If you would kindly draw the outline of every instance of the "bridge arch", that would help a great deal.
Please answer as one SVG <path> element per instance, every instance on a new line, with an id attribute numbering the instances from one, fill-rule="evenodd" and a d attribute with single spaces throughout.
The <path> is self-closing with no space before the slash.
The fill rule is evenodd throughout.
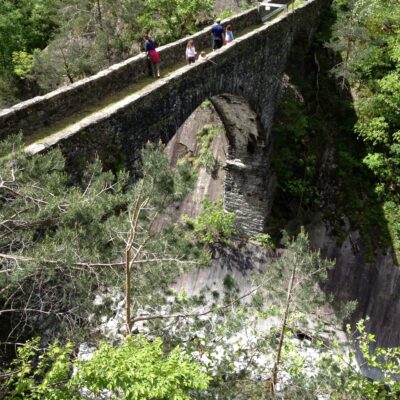
<path id="1" fill-rule="evenodd" d="M 230 136 L 230 153 L 226 168 L 225 205 L 227 210 L 236 211 L 239 217 L 244 211 L 243 220 L 255 222 L 243 227 L 251 233 L 263 231 L 271 200 L 267 195 L 273 185 L 273 180 L 269 175 L 268 168 L 271 139 L 270 135 L 274 112 L 282 86 L 281 81 L 294 42 L 300 37 L 310 38 L 317 26 L 323 7 L 327 0 L 309 0 L 292 11 L 243 35 L 232 43 L 210 54 L 207 61 L 184 67 L 115 103 L 63 129 L 42 142 L 31 145 L 29 151 L 38 152 L 57 145 L 63 151 L 71 170 L 79 170 L 86 160 L 97 155 L 109 164 L 123 164 L 133 170 L 140 156 L 140 150 L 148 140 L 168 142 L 184 122 L 205 99 L 212 99 L 214 106 L 218 110 Z M 254 113 L 253 123 L 239 121 L 245 109 Z M 245 135 L 247 145 L 242 147 L 240 135 L 250 129 Z M 227 115 L 230 109 L 236 111 Z"/>
<path id="2" fill-rule="evenodd" d="M 179 214 L 196 215 L 199 204 L 206 195 L 212 200 L 223 199 L 225 210 L 235 213 L 239 228 L 248 234 L 255 234 L 264 231 L 265 222 L 271 208 L 274 179 L 269 167 L 269 159 L 270 146 L 266 141 L 258 116 L 243 97 L 224 93 L 209 98 L 211 107 L 204 104 L 195 110 L 179 129 L 168 144 L 168 153 L 174 165 L 178 157 L 189 152 L 199 155 L 199 137 L 205 132 L 203 128 L 212 126 L 220 133 L 213 140 L 208 151 L 212 153 L 216 162 L 212 171 L 201 168 L 195 189 L 188 199 L 177 209 Z"/>

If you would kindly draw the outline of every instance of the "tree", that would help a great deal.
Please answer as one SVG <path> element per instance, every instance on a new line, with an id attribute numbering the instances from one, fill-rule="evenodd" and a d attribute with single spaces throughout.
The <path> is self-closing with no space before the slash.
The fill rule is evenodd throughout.
<path id="1" fill-rule="evenodd" d="M 323 293 L 319 286 L 323 283 L 332 264 L 320 257 L 318 253 L 310 250 L 307 236 L 303 230 L 296 239 L 290 240 L 288 234 L 284 236 L 285 249 L 281 249 L 277 258 L 262 275 L 257 271 L 253 277 L 253 288 L 246 293 L 240 292 L 238 285 L 229 273 L 225 276 L 223 292 L 202 293 L 194 301 L 200 302 L 205 299 L 212 302 L 211 314 L 203 307 L 203 312 L 181 312 L 179 324 L 171 324 L 166 327 L 159 327 L 157 333 L 173 343 L 183 337 L 189 352 L 203 362 L 209 374 L 214 377 L 207 392 L 201 398 L 251 399 L 288 398 L 307 398 L 298 386 L 302 379 L 309 378 L 310 362 L 303 352 L 306 346 L 296 336 L 308 338 L 313 342 L 322 339 L 322 330 L 336 322 L 332 316 L 327 320 L 324 307 L 329 303 L 329 296 Z M 177 302 L 190 307 L 189 301 L 183 296 L 177 295 Z M 310 343 L 310 348 L 319 353 L 319 348 Z M 335 340 L 332 336 L 324 341 Z"/>
<path id="2" fill-rule="evenodd" d="M 64 160 L 58 149 L 42 155 L 28 156 L 24 153 L 21 142 L 10 139 L 1 144 L 0 175 L 0 198 L 2 205 L 0 212 L 0 258 L 1 262 L 0 281 L 1 318 L 9 317 L 11 337 L 48 330 L 51 336 L 56 334 L 55 327 L 61 327 L 65 336 L 79 334 L 79 328 L 97 325 L 93 302 L 95 294 L 106 295 L 107 290 L 123 285 L 125 289 L 126 321 L 127 333 L 132 328 L 131 313 L 136 313 L 147 304 L 160 302 L 162 291 L 187 266 L 197 264 L 203 253 L 202 249 L 187 239 L 179 226 L 162 228 L 159 217 L 170 205 L 184 196 L 191 186 L 193 174 L 189 164 L 184 160 L 174 169 L 170 168 L 161 145 L 148 145 L 143 153 L 142 179 L 132 186 L 126 172 L 122 171 L 115 175 L 111 172 L 103 172 L 99 160 L 88 166 L 79 185 L 72 183 L 64 170 Z"/>
<path id="3" fill-rule="evenodd" d="M 57 26 L 56 13 L 58 0 L 19 0 L 15 1 L 5 0 L 0 3 L 0 76 L 7 70 L 13 70 L 12 53 L 18 51 L 27 51 L 30 55 L 36 49 L 40 49 L 44 48 Z"/>
<path id="4" fill-rule="evenodd" d="M 65 83 L 72 83 L 77 80 L 91 75 L 103 69 L 132 55 L 132 46 L 138 39 L 138 26 L 137 19 L 143 8 L 142 2 L 135 0 L 91 0 L 79 1 L 75 0 L 63 3 L 58 12 L 61 23 L 60 30 L 44 51 L 36 55 L 33 67 L 32 77 L 37 80 L 44 90 L 51 90 Z"/>
<path id="5" fill-rule="evenodd" d="M 144 11 L 138 20 L 145 32 L 151 32 L 153 36 L 157 37 L 160 44 L 162 44 L 174 41 L 186 35 L 193 33 L 205 22 L 209 21 L 214 10 L 214 0 L 144 0 Z"/>
<path id="6" fill-rule="evenodd" d="M 59 26 L 56 16 L 59 0 L 19 0 L 13 1 L 5 0 L 0 2 L 0 108 L 14 103 L 21 99 L 32 97 L 38 93 L 38 87 L 36 83 L 30 76 L 33 65 L 34 54 L 45 47 Z"/>
<path id="7" fill-rule="evenodd" d="M 157 2 L 150 0 L 19 0 L 15 1 L 5 0 L 0 3 L 0 62 L 0 102 L 7 106 L 18 100 L 44 93 L 66 84 L 70 84 L 78 80 L 94 74 L 141 51 L 143 33 L 150 30 L 157 35 L 158 43 L 167 43 L 195 31 L 209 21 L 213 12 L 214 0 L 164 0 Z"/>
<path id="8" fill-rule="evenodd" d="M 279 338 L 276 350 L 276 354 L 271 373 L 271 378 L 268 384 L 272 394 L 276 393 L 276 386 L 278 382 L 278 374 L 282 359 L 282 353 L 287 330 L 289 329 L 293 332 L 300 331 L 307 328 L 307 319 L 312 316 L 314 328 L 317 333 L 322 324 L 318 317 L 318 307 L 329 304 L 327 295 L 321 290 L 321 286 L 327 278 L 328 270 L 334 265 L 321 258 L 318 252 L 310 251 L 308 237 L 303 228 L 295 240 L 290 241 L 288 235 L 284 232 L 283 243 L 286 247 L 285 253 L 274 263 L 269 272 L 270 278 L 267 282 L 267 291 L 266 295 L 271 297 L 273 302 L 278 302 L 284 297 L 283 306 L 281 310 L 281 320 L 279 328 Z M 287 281 L 287 289 L 281 284 Z"/>
<path id="9" fill-rule="evenodd" d="M 362 163 L 369 168 L 376 177 L 375 193 L 379 200 L 384 202 L 383 208 L 395 250 L 399 253 L 400 245 L 400 230 L 396 223 L 400 200 L 399 196 L 400 138 L 399 134 L 400 120 L 399 115 L 400 99 L 398 94 L 400 86 L 400 46 L 397 38 L 400 30 L 400 13 L 397 1 L 374 0 L 370 1 L 354 0 L 334 1 L 337 20 L 333 27 L 332 38 L 329 46 L 341 56 L 343 61 L 335 67 L 334 72 L 342 81 L 342 87 L 346 84 L 351 86 L 355 99 L 355 106 L 358 118 L 353 131 L 365 144 L 367 151 Z"/>

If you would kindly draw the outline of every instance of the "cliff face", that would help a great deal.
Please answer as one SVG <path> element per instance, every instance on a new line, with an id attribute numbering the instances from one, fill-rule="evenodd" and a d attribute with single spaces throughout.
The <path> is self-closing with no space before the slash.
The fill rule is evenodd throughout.
<path id="1" fill-rule="evenodd" d="M 367 245 L 359 232 L 346 221 L 345 229 L 347 233 L 344 240 L 339 241 L 331 224 L 322 218 L 321 214 L 315 213 L 311 223 L 307 227 L 313 247 L 321 250 L 322 256 L 336 260 L 336 265 L 330 274 L 326 289 L 334 294 L 338 300 L 346 301 L 357 300 L 358 306 L 352 318 L 353 322 L 368 316 L 370 319 L 367 324 L 368 329 L 376 335 L 376 346 L 398 346 L 400 342 L 400 331 L 397 326 L 400 315 L 400 270 L 395 264 L 391 250 L 379 251 L 374 261 L 369 261 Z M 246 277 L 251 271 L 257 271 L 269 264 L 269 257 L 253 247 L 238 247 L 232 255 L 224 250 L 217 258 L 211 269 L 201 270 L 182 278 L 178 284 L 179 287 L 185 287 L 189 294 L 196 293 L 200 288 L 208 286 L 217 291 L 222 284 L 225 274 L 229 272 L 237 281 L 243 291 L 247 290 L 249 283 Z M 201 107 L 188 119 L 168 146 L 170 158 L 175 163 L 178 155 L 189 151 L 194 154 L 198 153 L 199 147 L 197 136 L 204 125 L 215 125 L 222 133 L 214 139 L 211 149 L 219 164 L 223 165 L 226 159 L 227 142 L 222 123 L 214 109 L 209 106 Z M 224 170 L 220 168 L 217 173 L 212 175 L 202 167 L 195 190 L 177 209 L 175 219 L 184 213 L 193 216 L 198 213 L 202 198 L 207 197 L 214 201 L 223 198 Z M 324 168 L 325 174 L 330 174 L 329 169 Z M 326 190 L 333 190 L 331 186 Z"/>
<path id="2" fill-rule="evenodd" d="M 334 294 L 338 300 L 346 301 L 357 300 L 358 306 L 352 317 L 352 322 L 368 317 L 367 329 L 376 335 L 376 345 L 387 347 L 400 345 L 400 331 L 398 322 L 400 315 L 400 271 L 395 263 L 392 250 L 384 248 L 376 251 L 375 256 L 371 262 L 370 250 L 365 240 L 365 231 L 362 235 L 345 217 L 344 238 L 339 239 L 332 223 L 319 213 L 314 211 L 311 218 L 312 222 L 306 225 L 313 247 L 321 250 L 322 255 L 336 261 L 336 267 L 331 271 L 326 289 Z M 235 258 L 223 256 L 220 263 L 215 264 L 216 269 L 200 271 L 189 277 L 183 277 L 182 285 L 191 291 L 204 285 L 210 285 L 217 288 L 227 271 L 231 270 L 238 281 L 245 289 L 247 284 L 242 278 L 243 272 L 253 268 L 257 270 L 259 262 L 252 263 L 251 258 L 258 254 L 256 249 L 237 248 Z M 170 150 L 172 160 L 180 152 L 189 150 L 195 153 L 197 148 L 196 135 L 204 124 L 217 124 L 223 131 L 223 125 L 213 110 L 199 108 L 188 120 L 171 143 Z M 341 189 L 337 182 L 337 165 L 335 165 L 335 152 L 331 145 L 336 141 L 334 136 L 330 143 L 324 143 L 324 151 L 328 155 L 319 171 L 319 181 L 323 182 L 320 186 L 324 212 L 329 206 L 331 214 L 336 212 L 338 195 Z M 200 178 L 195 191 L 184 203 L 179 212 L 194 216 L 199 211 L 201 199 L 208 195 L 213 201 L 223 197 L 224 171 L 220 168 L 216 179 L 204 170 L 200 172 Z M 317 81 L 315 59 L 313 52 L 311 69 L 304 57 L 293 57 L 293 64 L 290 72 L 292 76 L 296 75 L 304 80 Z M 224 164 L 227 145 L 226 137 L 222 134 L 212 145 L 214 155 L 218 157 L 220 164 Z M 318 70 L 322 90 L 326 90 L 322 81 L 322 73 Z M 343 121 L 334 121 L 340 125 Z M 268 263 L 265 259 L 261 263 Z M 333 116 L 336 120 L 340 117 Z M 284 228 L 284 223 L 280 228 Z"/>
<path id="3" fill-rule="evenodd" d="M 321 220 L 317 215 L 315 221 L 309 226 L 310 238 L 314 247 L 320 249 L 323 256 L 337 261 L 335 267 L 330 274 L 327 289 L 334 294 L 337 299 L 345 301 L 356 300 L 358 305 L 356 310 L 352 317 L 353 322 L 366 317 L 371 318 L 366 325 L 368 330 L 376 335 L 376 345 L 385 347 L 400 346 L 400 331 L 399 327 L 400 311 L 400 269 L 395 264 L 392 250 L 388 249 L 386 253 L 381 249 L 373 262 L 368 262 L 367 251 L 367 246 L 357 230 L 352 229 L 348 223 L 347 228 L 347 236 L 343 242 L 339 244 L 329 223 Z"/>

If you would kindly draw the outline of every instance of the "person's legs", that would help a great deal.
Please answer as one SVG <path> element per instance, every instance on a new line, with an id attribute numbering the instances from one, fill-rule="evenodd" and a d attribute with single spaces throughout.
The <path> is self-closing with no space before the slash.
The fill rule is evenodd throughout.
<path id="1" fill-rule="evenodd" d="M 151 63 L 152 67 L 152 71 L 153 77 L 160 77 L 160 68 L 159 63 L 155 63 L 153 62 Z"/>
<path id="2" fill-rule="evenodd" d="M 222 47 L 222 40 L 220 40 L 214 39 L 213 51 L 214 50 L 216 50 Z"/>

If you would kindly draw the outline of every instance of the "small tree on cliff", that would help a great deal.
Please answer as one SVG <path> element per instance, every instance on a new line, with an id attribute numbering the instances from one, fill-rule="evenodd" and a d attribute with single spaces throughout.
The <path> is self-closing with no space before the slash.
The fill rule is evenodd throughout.
<path id="1" fill-rule="evenodd" d="M 10 326 L 10 339 L 33 331 L 37 334 L 53 326 L 60 328 L 65 335 L 77 334 L 79 327 L 97 324 L 96 315 L 92 314 L 94 294 L 104 292 L 119 285 L 124 285 L 126 294 L 126 322 L 128 333 L 131 327 L 131 309 L 134 313 L 151 299 L 156 302 L 163 289 L 190 263 L 195 263 L 202 254 L 201 249 L 190 243 L 180 231 L 179 226 L 162 228 L 156 226 L 160 215 L 174 202 L 182 198 L 191 186 L 192 172 L 187 162 L 182 161 L 175 170 L 169 167 L 161 145 L 149 145 L 143 152 L 142 178 L 134 185 L 130 184 L 128 174 L 123 171 L 115 175 L 111 172 L 103 172 L 99 160 L 87 167 L 79 185 L 72 184 L 64 169 L 64 159 L 58 150 L 30 157 L 23 152 L 21 141 L 14 138 L 2 143 L 0 147 L 0 227 L 0 318 Z"/>
<path id="2" fill-rule="evenodd" d="M 310 250 L 308 237 L 303 228 L 295 240 L 290 241 L 288 235 L 284 232 L 283 243 L 286 247 L 285 253 L 272 265 L 267 283 L 267 296 L 270 296 L 273 303 L 280 302 L 281 323 L 279 329 L 279 338 L 276 350 L 276 354 L 271 373 L 271 378 L 268 385 L 272 393 L 275 393 L 278 380 L 278 374 L 282 359 L 282 353 L 285 347 L 284 342 L 287 331 L 296 332 L 303 329 L 307 330 L 307 319 L 312 319 L 313 333 L 320 328 L 320 319 L 317 312 L 319 307 L 329 304 L 327 295 L 321 290 L 320 286 L 327 278 L 328 271 L 334 264 L 320 257 L 319 253 Z"/>

